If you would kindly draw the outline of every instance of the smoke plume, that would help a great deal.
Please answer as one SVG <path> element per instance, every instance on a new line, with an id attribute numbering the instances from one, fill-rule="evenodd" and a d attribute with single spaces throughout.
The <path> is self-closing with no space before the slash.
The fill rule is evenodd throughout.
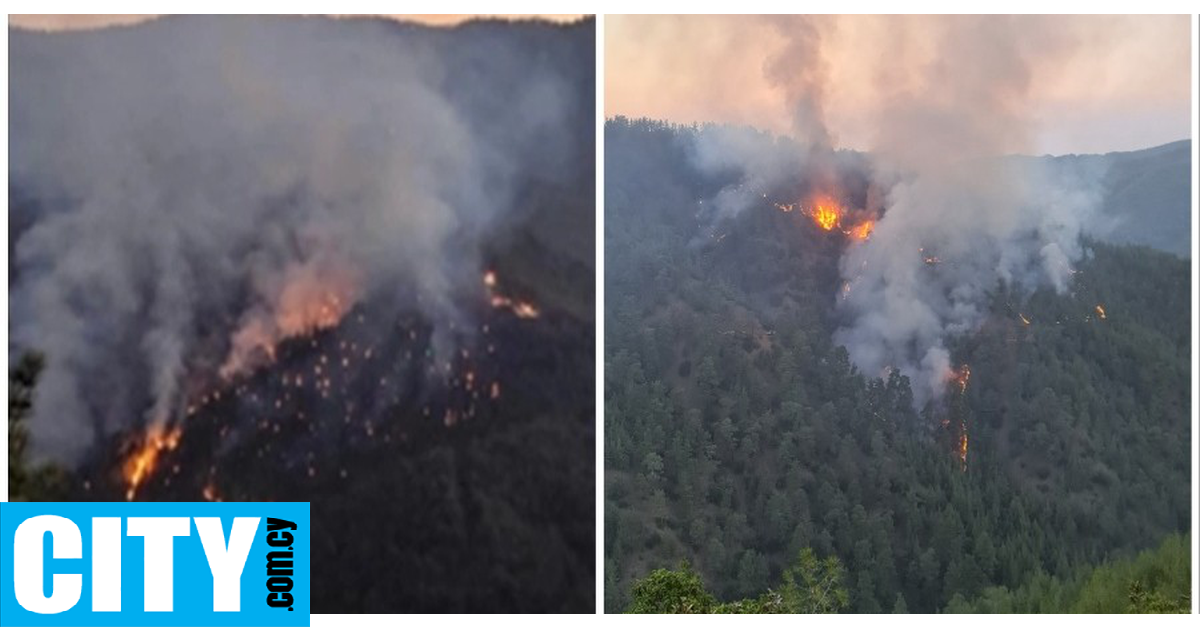
<path id="1" fill-rule="evenodd" d="M 1084 254 L 1079 238 L 1099 203 L 1101 172 L 1085 171 L 1070 163 L 1014 157 L 1034 149 L 1038 114 L 1031 97 L 1035 64 L 1064 67 L 1077 51 L 1072 38 L 1058 35 L 1055 22 L 997 17 L 948 18 L 889 33 L 872 73 L 879 100 L 870 121 L 873 131 L 866 207 L 846 208 L 878 215 L 869 239 L 849 242 L 839 265 L 846 288 L 837 298 L 842 324 L 833 339 L 846 347 L 854 364 L 871 377 L 896 367 L 912 379 L 917 406 L 940 397 L 952 372 L 947 338 L 973 331 L 983 319 L 987 293 L 1001 281 L 1024 291 L 1045 285 L 1061 292 L 1070 285 L 1073 264 Z M 694 149 L 695 163 L 707 172 L 740 167 L 745 176 L 713 199 L 723 217 L 731 216 L 772 191 L 798 188 L 848 199 L 846 184 L 837 180 L 849 162 L 829 146 L 834 134 L 825 126 L 826 97 L 834 88 L 821 46 L 823 26 L 798 17 L 777 23 L 787 45 L 764 64 L 764 74 L 789 102 L 796 155 L 781 159 L 776 153 L 784 141 L 728 141 L 732 133 L 706 133 Z"/>
<path id="2" fill-rule="evenodd" d="M 13 243 L 14 280 L 10 293 L 11 355 L 28 349 L 46 352 L 49 362 L 37 389 L 32 439 L 40 455 L 76 461 L 94 440 L 143 421 L 161 424 L 176 420 L 189 373 L 236 375 L 265 362 L 279 340 L 333 325 L 363 298 L 391 299 L 443 325 L 464 315 L 460 300 L 479 291 L 481 241 L 513 212 L 516 181 L 530 175 L 552 180 L 573 136 L 564 129 L 577 92 L 553 64 L 537 64 L 537 50 L 487 25 L 471 25 L 473 45 L 456 49 L 467 37 L 383 21 L 306 18 L 166 18 L 138 26 L 75 34 L 10 33 L 10 198 L 29 224 Z M 479 95 L 501 84 L 500 94 Z"/>
<path id="3" fill-rule="evenodd" d="M 887 194 L 886 209 L 870 239 L 847 250 L 840 267 L 849 290 L 840 306 L 848 321 L 835 335 L 835 341 L 846 346 L 854 363 L 871 376 L 889 367 L 901 368 L 913 381 L 916 402 L 939 397 L 952 371 L 945 338 L 973 330 L 982 319 L 985 295 L 1001 280 L 1024 290 L 1047 284 L 1062 292 L 1070 282 L 1071 264 L 1081 256 L 1079 233 L 1098 204 L 1100 173 L 1052 171 L 1043 162 L 1005 157 L 1032 148 L 1035 112 L 1028 107 L 1033 60 L 1069 54 L 1068 45 L 1034 23 L 990 17 L 947 20 L 935 35 L 935 61 L 908 77 L 889 97 L 878 124 L 874 153 L 882 168 L 899 178 Z"/>

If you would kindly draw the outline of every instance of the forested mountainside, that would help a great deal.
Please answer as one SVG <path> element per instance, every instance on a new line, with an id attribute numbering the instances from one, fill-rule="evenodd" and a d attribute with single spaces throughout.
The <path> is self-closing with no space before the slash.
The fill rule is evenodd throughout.
<path id="1" fill-rule="evenodd" d="M 818 228 L 808 217 L 779 211 L 765 200 L 706 234 L 696 207 L 730 182 L 692 167 L 684 147 L 706 128 L 617 119 L 606 124 L 605 609 L 629 609 L 635 580 L 686 560 L 718 602 L 755 597 L 777 584 L 803 549 L 842 560 L 849 611 L 938 611 L 1004 587 L 1015 590 L 1039 574 L 1069 579 L 1087 566 L 1161 544 L 1168 535 L 1190 528 L 1189 390 L 1190 354 L 1189 263 L 1154 249 L 1089 241 L 1067 292 L 1040 289 L 1028 295 L 1000 282 L 990 291 L 983 325 L 952 340 L 952 364 L 970 365 L 967 374 L 949 382 L 942 401 L 915 409 L 909 378 L 894 370 L 885 380 L 860 374 L 831 336 L 838 325 L 839 257 L 846 238 Z"/>

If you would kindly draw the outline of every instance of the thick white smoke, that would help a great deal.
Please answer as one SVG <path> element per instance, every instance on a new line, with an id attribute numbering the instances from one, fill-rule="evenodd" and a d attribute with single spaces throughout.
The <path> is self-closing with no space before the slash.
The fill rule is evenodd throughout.
<path id="1" fill-rule="evenodd" d="M 1080 236 L 1098 206 L 1103 172 L 1085 172 L 1069 163 L 1012 157 L 1033 148 L 1037 117 L 1030 95 L 1035 63 L 1053 69 L 1075 53 L 1075 42 L 1055 29 L 1059 22 L 989 16 L 948 18 L 916 24 L 897 21 L 875 62 L 878 104 L 873 110 L 872 181 L 867 211 L 885 210 L 868 240 L 851 242 L 839 265 L 848 289 L 837 295 L 843 322 L 834 339 L 846 347 L 853 362 L 869 376 L 880 376 L 889 368 L 899 368 L 913 380 L 916 404 L 940 397 L 952 369 L 946 339 L 974 330 L 982 320 L 987 294 L 1000 280 L 1023 290 L 1047 284 L 1062 292 L 1071 283 L 1072 266 L 1081 256 Z M 764 63 L 764 75 L 787 101 L 795 143 L 792 156 L 779 156 L 785 141 L 757 141 L 745 134 L 705 133 L 694 149 L 696 165 L 711 173 L 738 167 L 746 176 L 713 199 L 719 217 L 733 216 L 771 190 L 801 184 L 815 192 L 837 193 L 838 155 L 828 146 L 835 134 L 826 127 L 824 98 L 833 88 L 821 38 L 836 25 L 813 18 L 789 18 L 772 24 L 784 38 L 782 49 Z"/>
<path id="2" fill-rule="evenodd" d="M 488 45 L 484 71 L 511 86 L 509 108 L 493 111 L 486 98 L 472 97 L 475 78 L 449 74 L 452 36 L 384 21 L 307 18 L 165 18 L 141 26 L 76 34 L 35 34 L 10 30 L 10 176 L 15 204 L 26 203 L 28 227 L 14 244 L 15 282 L 10 291 L 11 353 L 40 350 L 49 358 L 37 391 L 33 438 L 38 453 L 64 460 L 78 459 L 94 439 L 141 421 L 165 422 L 177 414 L 186 373 L 194 369 L 231 375 L 256 364 L 279 338 L 329 325 L 357 301 L 372 295 L 422 309 L 435 322 L 460 316 L 455 300 L 466 287 L 478 290 L 480 241 L 512 207 L 514 180 L 533 164 L 560 157 L 571 134 L 563 128 L 574 94 L 564 77 L 532 66 L 519 38 L 480 29 L 472 38 Z"/>
<path id="3" fill-rule="evenodd" d="M 914 381 L 914 399 L 918 404 L 940 397 L 952 369 L 945 339 L 974 330 L 982 320 L 986 294 L 1001 280 L 1024 290 L 1047 284 L 1062 292 L 1071 280 L 1072 264 L 1082 254 L 1078 237 L 1099 202 L 1100 173 L 1071 171 L 1044 161 L 1004 157 L 1030 148 L 1035 130 L 1029 95 L 1034 62 L 1051 63 L 1069 52 L 1069 44 L 1036 23 L 998 17 L 947 19 L 931 34 L 932 62 L 919 66 L 889 67 L 889 57 L 879 59 L 886 77 L 908 74 L 900 86 L 881 90 L 884 95 L 873 156 L 898 179 L 887 194 L 886 211 L 869 240 L 850 247 L 841 263 L 841 273 L 850 286 L 840 306 L 848 321 L 835 335 L 835 341 L 846 346 L 854 363 L 871 376 L 889 367 L 900 368 Z"/>
<path id="4" fill-rule="evenodd" d="M 839 264 L 847 287 L 838 306 L 848 320 L 835 334 L 835 342 L 846 346 L 854 363 L 869 376 L 877 376 L 889 368 L 899 368 L 914 382 L 914 400 L 919 404 L 940 397 L 952 369 L 946 338 L 974 331 L 983 319 L 987 293 L 1001 281 L 1017 289 L 1031 290 L 1043 284 L 1064 292 L 1071 280 L 1073 263 L 1082 255 L 1079 237 L 1083 223 L 1098 205 L 1096 178 L 1090 173 L 1066 172 L 1044 173 L 1038 165 L 997 158 L 985 162 L 948 166 L 933 173 L 921 173 L 892 187 L 887 199 L 887 211 L 867 241 L 852 244 Z"/>

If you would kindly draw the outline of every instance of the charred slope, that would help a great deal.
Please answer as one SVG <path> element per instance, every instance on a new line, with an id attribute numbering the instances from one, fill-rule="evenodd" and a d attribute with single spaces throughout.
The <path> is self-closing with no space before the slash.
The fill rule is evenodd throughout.
<path id="1" fill-rule="evenodd" d="M 606 477 L 605 544 L 606 610 L 623 610 L 632 580 L 688 560 L 726 600 L 761 594 L 805 546 L 847 564 L 852 609 L 861 612 L 905 608 L 930 612 L 991 585 L 1017 586 L 1039 571 L 1069 575 L 1075 567 L 1159 543 L 1165 534 L 1189 527 L 1188 320 L 1187 262 L 1149 249 L 1093 243 L 1069 293 L 1014 294 L 1001 284 L 992 291 L 984 325 L 952 346 L 954 364 L 970 363 L 970 379 L 949 385 L 943 404 L 915 413 L 908 378 L 871 379 L 853 368 L 844 349 L 833 344 L 841 237 L 763 202 L 712 228 L 697 213 L 698 203 L 729 183 L 692 169 L 685 148 L 698 129 L 620 120 L 606 126 Z"/>
<path id="2" fill-rule="evenodd" d="M 313 518 L 313 607 L 315 612 L 404 612 L 427 610 L 587 611 L 591 602 L 594 539 L 592 339 L 591 325 L 557 310 L 542 312 L 538 319 L 522 319 L 505 310 L 479 309 L 477 327 L 463 330 L 454 354 L 445 359 L 435 353 L 427 322 L 379 304 L 354 310 L 338 328 L 282 344 L 274 364 L 243 378 L 200 388 L 192 397 L 177 448 L 163 452 L 135 497 L 146 500 L 310 501 Z M 129 446 L 117 442 L 80 474 L 77 499 L 123 499 L 128 486 L 120 471 L 130 458 Z"/>
<path id="3" fill-rule="evenodd" d="M 107 376 L 90 383 L 99 393 L 83 421 L 111 420 L 79 438 L 92 443 L 85 461 L 74 470 L 69 498 L 78 500 L 293 500 L 310 502 L 313 516 L 313 612 L 546 611 L 592 612 L 594 595 L 594 37 L 590 20 L 575 24 L 476 22 L 451 29 L 434 29 L 379 19 L 169 17 L 130 28 L 48 35 L 11 30 L 15 155 L 50 152 L 34 109 L 57 107 L 68 93 L 81 106 L 128 104 L 142 97 L 195 104 L 187 79 L 169 88 L 131 79 L 133 69 L 161 72 L 200 61 L 170 51 L 212 50 L 217 41 L 243 64 L 293 68 L 295 58 L 319 59 L 328 55 L 383 75 L 368 73 L 357 83 L 330 75 L 328 66 L 280 77 L 277 84 L 233 86 L 250 99 L 292 89 L 307 90 L 320 121 L 352 129 L 342 140 L 369 187 L 396 174 L 369 158 L 391 152 L 388 121 L 405 115 L 388 109 L 390 90 L 378 102 L 344 109 L 356 94 L 328 94 L 327 84 L 358 85 L 397 76 L 395 92 L 435 91 L 485 153 L 466 171 L 477 178 L 447 183 L 439 198 L 456 200 L 459 189 L 505 190 L 482 205 L 452 208 L 467 227 L 446 237 L 445 256 L 456 261 L 448 296 L 455 302 L 453 321 L 432 318 L 428 293 L 384 273 L 334 325 L 284 340 L 272 349 L 273 358 L 226 379 L 217 374 L 253 280 L 242 277 L 234 287 L 206 279 L 191 296 L 203 302 L 203 291 L 223 292 L 217 306 L 196 307 L 196 339 L 185 369 L 170 425 L 178 429 L 147 461 L 136 487 L 129 485 L 131 462 L 148 450 L 142 417 L 147 416 L 151 368 L 136 350 L 105 357 L 105 372 L 122 374 L 130 389 L 105 385 Z M 332 206 L 326 222 L 353 222 L 360 185 L 345 187 L 352 199 L 322 196 L 330 190 L 308 180 L 297 180 L 283 195 L 256 196 L 257 182 L 203 177 L 214 172 L 194 165 L 257 162 L 244 154 L 260 150 L 286 170 L 310 157 L 265 145 L 310 135 L 302 124 L 278 134 L 271 114 L 285 99 L 269 100 L 264 125 L 248 124 L 241 109 L 199 106 L 200 118 L 178 119 L 181 113 L 129 107 L 161 116 L 147 123 L 174 129 L 173 122 L 196 124 L 197 135 L 234 141 L 200 142 L 175 154 L 155 134 L 119 137 L 108 163 L 118 171 L 131 153 L 146 166 L 143 175 L 179 174 L 179 178 L 135 182 L 162 189 L 164 200 L 193 195 L 227 212 L 220 221 L 234 221 L 261 201 L 271 204 L 269 222 L 257 223 L 250 237 L 269 231 L 298 250 L 313 224 L 292 219 L 315 205 Z M 44 185 L 53 173 L 32 170 L 47 160 L 14 158 L 9 199 L 19 201 L 21 227 L 9 234 L 14 286 L 47 271 L 33 263 L 23 266 L 29 235 L 40 223 L 74 212 L 96 200 Z M 139 346 L 149 327 L 154 294 L 138 294 L 131 325 L 106 329 L 122 346 Z M 197 207 L 162 201 L 145 214 L 186 241 L 185 213 Z M 112 95 L 101 81 L 80 80 L 89 63 L 134 83 L 134 90 Z M 223 90 L 245 67 L 238 62 L 194 70 Z M 161 269 L 138 247 L 115 247 L 127 251 L 140 271 L 134 292 Z M 131 399 L 128 413 L 102 412 L 105 395 Z M 422 165 L 435 146 L 403 151 L 401 163 Z M 238 266 L 244 260 L 208 257 L 189 270 Z M 502 294 L 480 284 L 484 269 L 494 269 Z M 388 246 L 387 260 L 406 263 L 404 243 Z M 104 286 L 84 286 L 79 302 L 104 296 Z M 212 190 L 229 190 L 229 204 L 212 203 Z M 530 120 L 543 103 L 556 119 Z M 533 130 L 509 142 L 515 127 Z"/>

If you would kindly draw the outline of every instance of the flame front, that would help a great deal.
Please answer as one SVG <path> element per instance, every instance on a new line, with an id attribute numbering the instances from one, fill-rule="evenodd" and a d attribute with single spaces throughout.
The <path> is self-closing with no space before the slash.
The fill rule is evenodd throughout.
<path id="1" fill-rule="evenodd" d="M 965 416 L 961 416 L 959 420 L 957 439 L 956 455 L 959 461 L 961 470 L 965 472 L 967 468 L 967 460 L 969 443 L 968 430 Z M 951 375 L 951 379 L 959 388 L 960 394 L 965 394 L 970 378 L 971 373 L 969 365 L 964 364 L 956 371 L 952 371 Z"/>
<path id="2" fill-rule="evenodd" d="M 952 381 L 959 386 L 960 392 L 965 393 L 965 391 L 969 382 L 971 373 L 969 365 L 964 364 L 956 371 L 952 371 L 951 378 Z"/>
<path id="3" fill-rule="evenodd" d="M 968 444 L 968 435 L 965 422 L 963 420 L 960 431 L 958 455 L 962 471 L 965 471 L 967 466 Z"/>
<path id="4" fill-rule="evenodd" d="M 152 425 L 146 431 L 141 443 L 126 460 L 122 469 L 122 475 L 127 487 L 126 494 L 126 499 L 131 501 L 142 484 L 155 471 L 161 452 L 174 450 L 178 446 L 182 431 L 177 427 L 166 429 L 158 425 Z"/>
<path id="5" fill-rule="evenodd" d="M 226 379 L 273 361 L 277 345 L 285 339 L 305 336 L 337 326 L 354 305 L 360 296 L 361 277 L 353 265 L 331 258 L 323 258 L 312 263 L 292 266 L 285 271 L 269 300 L 269 306 L 254 308 L 244 315 L 237 330 L 232 334 L 230 351 L 218 373 Z"/>
<path id="6" fill-rule="evenodd" d="M 825 231 L 830 231 L 838 224 L 840 217 L 840 212 L 838 207 L 830 201 L 818 202 L 812 215 L 817 224 Z"/>
<path id="7" fill-rule="evenodd" d="M 531 303 L 512 298 L 502 294 L 498 290 L 498 283 L 496 273 L 492 270 L 487 270 L 483 277 L 484 286 L 490 294 L 490 304 L 497 309 L 509 309 L 516 317 L 524 319 L 534 319 L 540 316 L 540 310 Z"/>
<path id="8" fill-rule="evenodd" d="M 868 240 L 874 228 L 874 221 L 870 220 L 867 220 L 853 227 L 846 232 L 852 239 L 863 241 Z"/>
<path id="9" fill-rule="evenodd" d="M 836 227 L 843 233 L 853 239 L 863 241 L 869 238 L 875 227 L 875 216 L 871 215 L 847 228 L 840 228 L 844 219 L 848 222 L 861 216 L 866 212 L 858 211 L 850 212 L 837 201 L 833 195 L 825 194 L 819 194 L 812 198 L 809 202 L 803 203 L 799 201 L 788 203 L 773 202 L 773 206 L 778 210 L 784 213 L 790 213 L 797 210 L 811 218 L 819 228 L 825 231 L 833 231 Z"/>

